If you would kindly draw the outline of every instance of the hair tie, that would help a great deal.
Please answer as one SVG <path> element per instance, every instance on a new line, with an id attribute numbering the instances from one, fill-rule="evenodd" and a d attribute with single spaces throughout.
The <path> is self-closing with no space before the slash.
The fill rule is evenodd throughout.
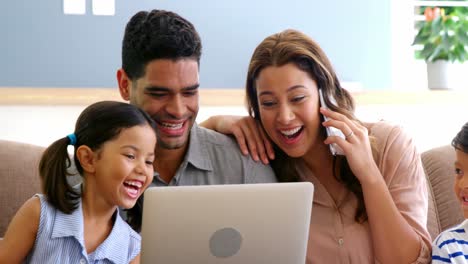
<path id="1" fill-rule="evenodd" d="M 69 140 L 69 145 L 73 145 L 74 146 L 76 144 L 77 140 L 76 136 L 74 133 L 72 134 L 67 135 L 67 137 Z"/>

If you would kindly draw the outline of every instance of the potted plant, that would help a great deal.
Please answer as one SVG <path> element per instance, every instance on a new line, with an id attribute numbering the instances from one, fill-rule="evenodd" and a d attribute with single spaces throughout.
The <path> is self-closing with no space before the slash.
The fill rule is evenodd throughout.
<path id="1" fill-rule="evenodd" d="M 428 83 L 429 89 L 449 89 L 458 88 L 462 86 L 468 87 L 468 83 L 463 83 L 463 78 L 468 72 L 464 63 L 468 58 L 468 7 L 447 7 L 443 8 L 437 7 L 427 7 L 419 11 L 424 12 L 425 20 L 420 22 L 416 25 L 419 30 L 414 40 L 413 45 L 420 45 L 421 49 L 416 50 L 415 54 L 416 58 L 425 60 L 427 64 Z"/>

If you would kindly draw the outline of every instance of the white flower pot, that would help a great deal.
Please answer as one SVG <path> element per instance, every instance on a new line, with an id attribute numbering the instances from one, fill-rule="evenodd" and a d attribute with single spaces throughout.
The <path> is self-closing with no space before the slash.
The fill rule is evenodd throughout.
<path id="1" fill-rule="evenodd" d="M 468 82 L 464 81 L 466 79 L 465 75 L 468 74 L 468 63 L 457 63 L 459 62 L 452 63 L 448 61 L 442 60 L 438 60 L 434 62 L 427 62 L 427 66 L 428 88 L 440 90 L 441 89 L 468 89 Z"/>

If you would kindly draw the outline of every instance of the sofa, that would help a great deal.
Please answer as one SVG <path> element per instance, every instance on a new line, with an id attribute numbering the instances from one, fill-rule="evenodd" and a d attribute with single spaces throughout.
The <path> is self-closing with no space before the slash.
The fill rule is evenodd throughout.
<path id="1" fill-rule="evenodd" d="M 16 212 L 25 201 L 36 193 L 40 192 L 40 184 L 38 172 L 38 163 L 44 148 L 25 143 L 0 140 L 0 237 L 3 237 L 9 222 Z M 433 239 L 442 231 L 462 221 L 463 215 L 458 202 L 452 190 L 454 177 L 453 166 L 455 155 L 453 148 L 447 145 L 426 151 L 421 154 L 422 163 L 427 177 L 429 204 L 427 227 Z"/>
<path id="2" fill-rule="evenodd" d="M 422 164 L 427 178 L 429 203 L 428 218 L 427 228 L 433 239 L 442 231 L 463 221 L 464 217 L 459 203 L 454 193 L 453 188 L 455 174 L 454 169 L 455 151 L 453 147 L 449 145 L 438 147 L 421 153 Z"/>
<path id="3" fill-rule="evenodd" d="M 9 222 L 16 212 L 25 201 L 41 190 L 38 169 L 38 165 L 41 155 L 45 148 L 29 144 L 4 140 L 0 140 L 0 237 L 3 237 Z"/>

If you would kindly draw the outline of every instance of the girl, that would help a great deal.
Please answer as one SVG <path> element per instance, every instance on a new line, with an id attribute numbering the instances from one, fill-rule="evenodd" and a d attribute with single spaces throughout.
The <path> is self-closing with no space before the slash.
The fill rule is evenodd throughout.
<path id="1" fill-rule="evenodd" d="M 3 241 L 0 242 L 0 263 L 77 263 L 139 263 L 140 243 L 140 236 L 128 226 L 119 215 L 118 207 L 131 208 L 145 189 L 152 182 L 154 152 L 156 141 L 155 126 L 152 120 L 146 113 L 132 105 L 119 102 L 105 101 L 92 104 L 83 111 L 77 120 L 74 133 L 56 141 L 46 149 L 40 161 L 39 168 L 44 194 L 38 194 L 28 200 L 19 210 L 10 224 Z M 74 146 L 74 161 L 77 170 L 83 178 L 83 184 L 73 187 L 67 183 L 67 176 L 71 175 L 70 168 L 71 163 L 67 150 L 68 145 Z"/>

